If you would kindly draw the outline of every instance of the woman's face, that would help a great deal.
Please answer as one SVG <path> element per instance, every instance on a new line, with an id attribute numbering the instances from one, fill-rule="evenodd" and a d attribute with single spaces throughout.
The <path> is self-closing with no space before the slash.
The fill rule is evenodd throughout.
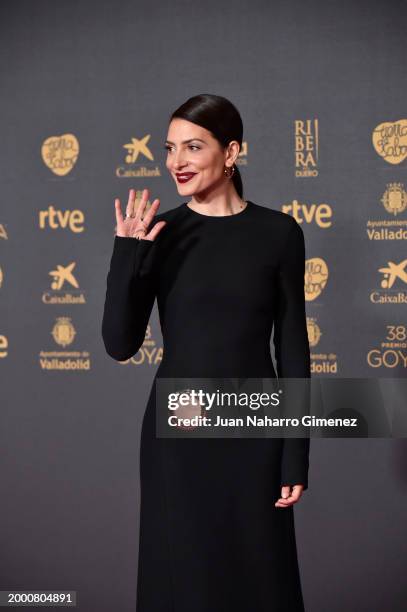
<path id="1" fill-rule="evenodd" d="M 165 146 L 167 153 L 166 166 L 176 183 L 179 194 L 185 196 L 207 192 L 219 186 L 229 180 L 224 173 L 225 165 L 231 166 L 239 152 L 239 143 L 233 140 L 228 149 L 223 150 L 219 143 L 208 130 L 184 119 L 175 118 L 170 122 Z"/>

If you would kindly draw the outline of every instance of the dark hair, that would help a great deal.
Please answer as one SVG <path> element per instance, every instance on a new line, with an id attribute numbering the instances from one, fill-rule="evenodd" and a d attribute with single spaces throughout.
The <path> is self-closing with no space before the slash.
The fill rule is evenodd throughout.
<path id="1" fill-rule="evenodd" d="M 170 120 L 177 118 L 181 118 L 196 124 L 210 131 L 224 149 L 233 139 L 237 141 L 242 148 L 243 129 L 243 125 L 241 117 L 235 106 L 227 99 L 221 96 L 209 94 L 200 94 L 190 98 L 171 114 Z M 234 168 L 234 173 L 232 179 L 236 190 L 239 196 L 243 199 L 243 185 L 241 175 L 238 167 L 235 163 Z"/>

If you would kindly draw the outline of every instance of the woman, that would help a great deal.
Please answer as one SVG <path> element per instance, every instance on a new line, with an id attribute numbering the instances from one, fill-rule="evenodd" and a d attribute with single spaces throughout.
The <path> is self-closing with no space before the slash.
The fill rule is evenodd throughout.
<path id="1" fill-rule="evenodd" d="M 155 378 L 160 377 L 276 377 L 270 352 L 270 337 L 274 322 L 274 343 L 278 377 L 310 377 L 310 358 L 305 316 L 304 283 L 305 252 L 303 231 L 292 216 L 243 199 L 242 181 L 235 163 L 242 145 L 243 125 L 236 107 L 223 97 L 206 94 L 192 97 L 171 115 L 167 137 L 167 166 L 181 196 L 189 200 L 158 215 L 159 199 L 155 199 L 145 214 L 149 191 L 144 189 L 139 203 L 131 189 L 124 219 L 119 200 L 115 199 L 116 233 L 108 278 L 102 332 L 107 354 L 120 361 L 130 358 L 141 348 L 155 296 L 157 300 L 164 345 L 163 358 L 153 382 L 142 424 L 140 460 L 141 496 L 137 612 L 295 612 L 304 610 L 297 559 L 293 507 L 307 487 L 309 438 L 274 439 L 238 438 L 171 439 L 155 437 Z"/>

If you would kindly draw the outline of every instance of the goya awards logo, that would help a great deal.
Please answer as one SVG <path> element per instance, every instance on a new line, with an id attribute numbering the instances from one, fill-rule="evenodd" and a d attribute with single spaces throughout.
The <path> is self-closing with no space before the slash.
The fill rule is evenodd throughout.
<path id="1" fill-rule="evenodd" d="M 367 235 L 370 241 L 382 241 L 407 240 L 407 219 L 398 217 L 407 210 L 407 194 L 404 188 L 404 183 L 387 183 L 387 188 L 380 201 L 383 209 L 387 212 L 386 218 L 376 219 L 369 219 L 367 222 Z"/>
<path id="2" fill-rule="evenodd" d="M 76 265 L 74 261 L 65 266 L 57 264 L 56 268 L 47 273 L 52 277 L 50 290 L 44 291 L 42 298 L 43 303 L 48 304 L 85 304 L 86 302 L 84 292 L 80 289 L 78 281 L 73 271 Z"/>
<path id="3" fill-rule="evenodd" d="M 380 283 L 381 289 L 379 290 L 372 291 L 370 295 L 370 300 L 374 303 L 394 303 L 396 304 L 407 303 L 407 258 L 399 262 L 388 261 L 386 266 L 378 267 L 378 271 L 381 275 L 381 279 Z"/>
<path id="4" fill-rule="evenodd" d="M 142 345 L 135 355 L 129 359 L 119 363 L 125 364 L 130 363 L 138 366 L 146 364 L 151 366 L 159 364 L 162 360 L 163 348 L 157 345 L 157 343 L 152 334 L 151 324 L 148 324 L 146 329 L 145 338 Z"/>
<path id="5" fill-rule="evenodd" d="M 322 331 L 315 317 L 306 317 L 307 326 L 307 330 L 310 349 L 311 367 L 311 374 L 336 374 L 338 371 L 338 364 L 337 355 L 331 352 L 327 354 L 325 351 L 317 350 L 319 344 L 322 336 Z"/>
<path id="6" fill-rule="evenodd" d="M 305 120 L 295 120 L 295 177 L 314 177 L 318 176 L 319 144 L 319 128 L 318 119 L 309 119 Z"/>
<path id="7" fill-rule="evenodd" d="M 392 122 L 385 122 L 378 125 L 374 128 L 372 135 L 372 141 L 375 150 L 382 159 L 388 163 L 396 165 L 404 161 L 407 156 L 407 119 L 402 119 Z"/>
<path id="8" fill-rule="evenodd" d="M 42 158 L 46 166 L 57 176 L 64 176 L 70 173 L 77 161 L 79 154 L 79 143 L 75 135 L 70 133 L 67 133 L 59 136 L 50 136 L 44 141 L 41 147 L 41 152 Z"/>
<path id="9" fill-rule="evenodd" d="M 76 341 L 77 333 L 70 317 L 61 316 L 56 318 L 50 333 L 54 343 L 59 346 L 59 350 L 40 351 L 39 356 L 40 366 L 42 370 L 55 371 L 85 371 L 90 370 L 90 352 L 77 349 L 66 350 Z"/>
<path id="10" fill-rule="evenodd" d="M 141 138 L 131 137 L 131 140 L 123 145 L 124 150 L 125 148 L 124 162 L 116 168 L 116 176 L 120 178 L 137 177 L 154 177 L 161 176 L 160 168 L 154 161 L 154 157 L 148 143 L 152 135 L 148 134 Z"/>
<path id="11" fill-rule="evenodd" d="M 372 368 L 376 369 L 380 368 L 393 370 L 400 369 L 407 370 L 407 329 L 405 325 L 386 325 L 386 335 L 384 340 L 379 341 L 377 346 L 371 349 L 367 353 L 367 364 Z"/>
<path id="12" fill-rule="evenodd" d="M 325 261 L 321 258 L 312 258 L 306 260 L 305 267 L 305 297 L 306 301 L 312 301 L 319 297 L 326 286 L 328 279 L 328 267 Z"/>
<path id="13" fill-rule="evenodd" d="M 332 207 L 325 203 L 313 204 L 300 203 L 295 198 L 291 203 L 283 204 L 281 208 L 282 212 L 292 215 L 296 220 L 300 224 L 304 223 L 311 224 L 315 223 L 320 228 L 325 229 L 332 226 Z"/>

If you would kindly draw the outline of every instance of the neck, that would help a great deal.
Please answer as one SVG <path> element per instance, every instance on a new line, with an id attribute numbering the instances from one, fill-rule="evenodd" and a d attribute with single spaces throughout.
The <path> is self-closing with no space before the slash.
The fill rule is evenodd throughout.
<path id="1" fill-rule="evenodd" d="M 194 194 L 186 204 L 193 210 L 202 214 L 217 216 L 225 216 L 235 214 L 241 212 L 247 205 L 246 201 L 240 198 L 236 191 L 233 189 L 234 193 L 227 193 L 215 195 L 208 197 L 203 197 L 200 195 Z"/>

